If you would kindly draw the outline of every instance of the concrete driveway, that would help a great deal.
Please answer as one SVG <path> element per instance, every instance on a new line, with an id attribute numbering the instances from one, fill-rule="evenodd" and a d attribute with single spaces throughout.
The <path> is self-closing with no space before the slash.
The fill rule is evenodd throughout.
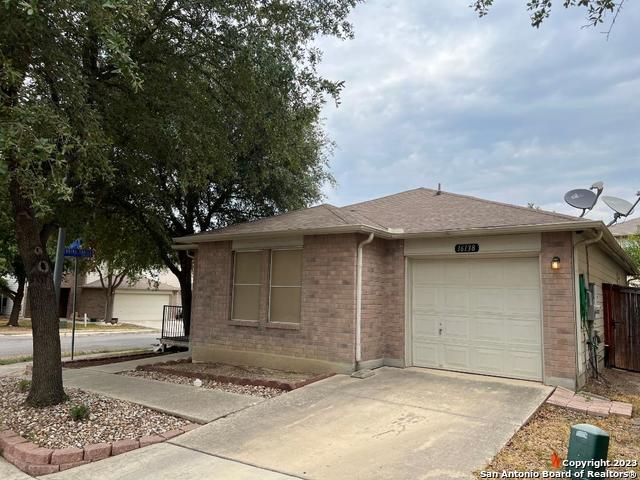
<path id="1" fill-rule="evenodd" d="M 552 389 L 536 383 L 413 368 L 409 369 L 380 368 L 375 376 L 362 380 L 336 376 L 252 407 L 218 420 L 173 440 L 172 444 L 215 457 L 282 474 L 315 479 L 446 479 L 471 478 L 471 472 L 484 466 L 549 395 Z"/>

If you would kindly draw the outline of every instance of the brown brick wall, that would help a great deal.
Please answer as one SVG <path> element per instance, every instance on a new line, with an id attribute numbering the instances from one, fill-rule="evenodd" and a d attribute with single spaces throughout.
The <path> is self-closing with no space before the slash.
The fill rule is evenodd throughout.
<path id="1" fill-rule="evenodd" d="M 377 238 L 372 243 L 363 247 L 362 324 L 362 355 L 364 361 L 385 358 L 389 358 L 404 362 L 404 256 L 402 240 L 385 240 Z M 360 236 L 359 241 L 365 240 L 366 236 Z"/>
<path id="2" fill-rule="evenodd" d="M 553 379 L 563 379 L 568 386 L 575 382 L 577 376 L 576 367 L 576 322 L 572 233 L 568 232 L 542 233 L 541 270 L 543 305 L 543 334 L 544 348 L 545 382 L 554 383 Z M 555 255 L 561 258 L 561 266 L 559 270 L 550 269 L 551 260 Z"/>
<path id="3" fill-rule="evenodd" d="M 106 299 L 104 289 L 92 288 L 78 288 L 77 311 L 77 318 L 82 318 L 85 313 L 87 314 L 88 318 L 95 318 L 99 320 L 103 320 L 105 315 L 105 305 Z M 72 300 L 73 292 L 70 292 L 70 298 L 69 317 L 72 317 Z"/>
<path id="4" fill-rule="evenodd" d="M 231 242 L 214 242 L 200 245 L 197 256 L 197 274 L 194 284 L 192 327 L 192 345 L 197 346 L 214 346 L 232 349 L 310 358 L 335 362 L 352 363 L 354 358 L 356 234 L 309 236 L 304 237 L 301 322 L 298 330 L 275 328 L 267 323 L 268 295 L 268 250 L 263 254 L 263 288 L 261 292 L 260 322 L 249 325 L 233 325 L 230 320 L 232 264 Z"/>

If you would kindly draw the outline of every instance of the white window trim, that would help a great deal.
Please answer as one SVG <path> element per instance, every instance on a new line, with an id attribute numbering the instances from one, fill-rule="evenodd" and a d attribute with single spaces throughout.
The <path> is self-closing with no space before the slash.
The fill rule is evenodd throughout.
<path id="1" fill-rule="evenodd" d="M 264 285 L 261 283 L 235 283 L 237 253 L 260 253 L 264 251 L 260 249 L 238 249 L 233 251 L 232 279 L 231 292 L 231 310 L 230 319 L 231 321 L 246 322 L 259 322 L 259 318 L 257 319 L 244 319 L 234 318 L 234 311 L 235 289 L 236 285 L 241 286 L 257 286 L 260 288 Z M 260 265 L 260 270 L 262 270 L 262 265 Z M 261 296 L 259 293 L 259 300 Z"/>
<path id="2" fill-rule="evenodd" d="M 303 261 L 301 261 L 300 269 L 301 273 L 300 278 L 300 285 L 281 285 L 273 286 L 272 279 L 273 251 L 290 251 L 303 250 L 303 247 L 283 247 L 281 248 L 273 248 L 270 250 L 269 267 L 269 280 L 268 303 L 267 319 L 268 323 L 292 325 L 300 325 L 302 318 L 301 312 L 302 308 L 302 283 Z M 299 288 L 300 292 L 300 303 L 299 320 L 296 322 L 271 321 L 271 296 L 272 288 Z"/>

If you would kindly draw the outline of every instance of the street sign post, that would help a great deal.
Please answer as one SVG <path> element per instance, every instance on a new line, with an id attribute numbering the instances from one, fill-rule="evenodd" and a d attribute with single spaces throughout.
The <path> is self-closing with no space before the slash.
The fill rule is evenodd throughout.
<path id="1" fill-rule="evenodd" d="M 71 356 L 71 360 L 74 360 L 75 342 L 76 317 L 77 301 L 77 288 L 78 266 L 78 258 L 89 258 L 93 256 L 93 250 L 89 248 L 82 248 L 80 240 L 75 240 L 69 247 L 64 249 L 64 257 L 74 257 L 74 279 L 73 302 L 72 327 Z"/>

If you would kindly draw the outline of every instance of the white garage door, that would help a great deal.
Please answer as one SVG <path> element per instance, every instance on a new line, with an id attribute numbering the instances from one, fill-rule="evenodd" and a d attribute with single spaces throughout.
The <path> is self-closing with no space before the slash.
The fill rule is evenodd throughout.
<path id="1" fill-rule="evenodd" d="M 155 324 L 159 328 L 162 322 L 163 306 L 171 304 L 171 295 L 157 294 L 131 293 L 116 293 L 114 301 L 114 317 L 118 317 L 120 322 L 138 323 L 147 324 Z"/>
<path id="2" fill-rule="evenodd" d="M 466 259 L 412 260 L 412 352 L 414 365 L 517 378 L 542 380 L 541 327 L 539 273 L 538 258 L 510 258 Z"/>

